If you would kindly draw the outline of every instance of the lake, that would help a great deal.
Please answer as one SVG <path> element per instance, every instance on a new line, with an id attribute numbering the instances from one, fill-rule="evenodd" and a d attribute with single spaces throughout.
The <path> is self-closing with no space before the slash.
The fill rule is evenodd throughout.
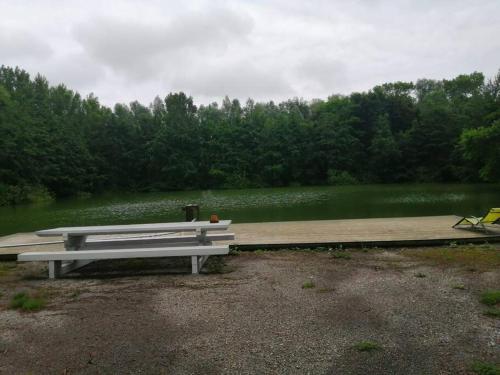
<path id="1" fill-rule="evenodd" d="M 211 213 L 217 213 L 221 218 L 231 219 L 235 222 L 252 222 L 386 217 L 420 216 L 456 214 L 461 215 L 480 215 L 490 207 L 500 207 L 500 184 L 406 184 L 404 185 L 375 185 L 296 187 L 259 189 L 191 191 L 187 192 L 108 194 L 86 198 L 73 198 L 49 203 L 11 207 L 0 207 L 0 235 L 31 231 L 60 226 L 93 225 L 181 221 L 185 218 L 181 207 L 190 203 L 200 204 L 201 210 L 201 219 L 207 219 Z"/>

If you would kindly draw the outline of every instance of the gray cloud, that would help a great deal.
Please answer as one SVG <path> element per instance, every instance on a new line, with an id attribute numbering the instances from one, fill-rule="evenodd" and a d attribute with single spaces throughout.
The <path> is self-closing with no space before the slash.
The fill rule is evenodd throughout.
<path id="1" fill-rule="evenodd" d="M 392 0 L 318 0 L 311 2 L 292 0 L 249 1 L 199 0 L 184 2 L 169 0 L 152 0 L 147 2 L 87 0 L 83 2 L 59 2 L 55 7 L 52 0 L 39 0 L 35 2 L 19 2 L 0 0 L 0 63 L 20 66 L 32 73 L 42 72 L 54 83 L 62 82 L 84 94 L 92 91 L 108 105 L 137 99 L 147 103 L 156 95 L 165 96 L 169 91 L 182 90 L 192 95 L 198 103 L 219 101 L 226 95 L 244 100 L 250 96 L 258 100 L 281 100 L 296 96 L 308 99 L 366 89 L 385 82 L 423 78 L 450 78 L 458 74 L 481 70 L 488 76 L 495 74 L 500 67 L 500 3 L 496 0 L 402 0 L 396 2 Z"/>
<path id="2" fill-rule="evenodd" d="M 184 75 L 180 75 L 174 78 L 172 84 L 176 89 L 198 94 L 207 98 L 222 98 L 226 95 L 242 99 L 252 98 L 263 100 L 278 96 L 291 97 L 296 95 L 293 89 L 279 71 L 256 67 L 251 61 L 240 61 L 231 64 L 219 65 L 208 67 L 196 74 Z"/>
<path id="3" fill-rule="evenodd" d="M 336 59 L 323 56 L 309 56 L 299 63 L 296 69 L 296 80 L 302 83 L 301 91 L 325 91 L 333 93 L 341 92 L 349 82 L 349 72 L 346 64 Z"/>
<path id="4" fill-rule="evenodd" d="M 86 55 L 82 53 L 74 53 L 52 59 L 47 63 L 37 66 L 42 74 L 46 75 L 49 80 L 52 84 L 63 84 L 72 90 L 76 87 L 86 90 L 92 91 L 98 82 L 106 79 L 106 72 L 104 68 L 91 59 Z"/>
<path id="5" fill-rule="evenodd" d="M 49 57 L 53 52 L 49 44 L 40 37 L 29 31 L 13 28 L 11 29 L 4 27 L 0 24 L 0 60 L 7 62 L 14 62 L 32 59 L 41 59 Z"/>
<path id="6" fill-rule="evenodd" d="M 143 23 L 107 18 L 100 18 L 89 21 L 75 28 L 75 36 L 86 52 L 96 60 L 132 79 L 144 79 L 157 76 L 159 72 L 165 65 L 170 66 L 183 65 L 187 57 L 200 58 L 205 54 L 221 53 L 232 43 L 237 42 L 249 34 L 252 28 L 252 20 L 247 16 L 233 11 L 227 8 L 219 8 L 200 11 L 186 12 L 165 23 Z"/>

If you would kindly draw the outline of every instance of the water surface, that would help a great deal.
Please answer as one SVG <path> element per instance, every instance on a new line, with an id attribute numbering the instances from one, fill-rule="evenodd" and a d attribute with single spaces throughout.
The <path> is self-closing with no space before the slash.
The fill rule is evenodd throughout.
<path id="1" fill-rule="evenodd" d="M 202 219 L 207 219 L 211 213 L 217 213 L 222 218 L 232 219 L 236 223 L 251 222 L 333 219 L 416 216 L 457 214 L 458 215 L 479 215 L 491 207 L 500 207 L 500 185 L 486 184 L 407 184 L 405 185 L 372 185 L 300 187 L 258 189 L 193 191 L 187 192 L 116 194 L 109 194 L 87 198 L 76 198 L 38 205 L 23 205 L 15 207 L 0 207 L 0 235 L 37 230 L 61 226 L 119 224 L 182 221 L 184 217 L 181 207 L 190 203 L 200 204 Z"/>

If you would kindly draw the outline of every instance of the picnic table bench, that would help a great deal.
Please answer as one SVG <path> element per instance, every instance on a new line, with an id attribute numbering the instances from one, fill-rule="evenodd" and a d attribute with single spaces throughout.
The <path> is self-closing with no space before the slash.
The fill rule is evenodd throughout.
<path id="1" fill-rule="evenodd" d="M 157 257 L 191 256 L 192 273 L 197 275 L 210 255 L 223 255 L 229 253 L 229 245 L 212 245 L 213 241 L 229 240 L 234 239 L 234 233 L 220 232 L 227 230 L 232 221 L 222 220 L 217 223 L 211 223 L 207 221 L 168 223 L 72 227 L 66 227 L 37 231 L 37 235 L 42 237 L 51 236 L 63 236 L 65 251 L 45 252 L 28 252 L 19 254 L 18 261 L 49 261 L 49 278 L 54 278 L 86 265 L 96 260 L 105 259 L 145 258 Z M 141 233 L 142 237 L 122 237 Z M 110 235 L 123 235 L 118 238 L 109 238 Z M 220 231 L 216 233 L 208 232 Z"/>

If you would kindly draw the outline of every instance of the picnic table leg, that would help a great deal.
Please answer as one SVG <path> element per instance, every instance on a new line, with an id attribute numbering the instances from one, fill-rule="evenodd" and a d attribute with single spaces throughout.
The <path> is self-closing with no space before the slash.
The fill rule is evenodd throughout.
<path id="1" fill-rule="evenodd" d="M 61 261 L 49 261 L 49 277 L 50 279 L 54 279 L 60 276 L 61 274 Z"/>
<path id="2" fill-rule="evenodd" d="M 199 269 L 201 270 L 204 264 L 207 260 L 209 256 L 210 255 L 206 255 L 204 256 L 200 256 L 199 259 Z"/>
<path id="3" fill-rule="evenodd" d="M 95 261 L 93 260 L 74 260 L 76 261 L 72 261 L 62 264 L 61 269 L 61 275 L 63 275 L 76 269 L 80 268 L 93 262 Z"/>
<path id="4" fill-rule="evenodd" d="M 75 251 L 83 249 L 84 246 L 86 241 L 86 236 L 78 235 L 72 235 L 64 234 L 63 237 L 65 250 L 70 251 Z"/>
<path id="5" fill-rule="evenodd" d="M 86 241 L 86 236 L 78 235 L 72 235 L 64 234 L 63 236 L 64 242 L 64 246 L 66 251 L 76 251 L 84 249 Z M 93 262 L 93 260 L 74 260 L 76 261 L 64 262 L 60 267 L 59 274 L 62 275 L 67 273 L 71 271 L 82 267 L 88 264 Z"/>
<path id="6" fill-rule="evenodd" d="M 200 270 L 198 259 L 198 256 L 191 256 L 192 274 L 198 274 Z"/>
<path id="7" fill-rule="evenodd" d="M 208 254 L 207 256 L 192 256 L 192 274 L 198 274 L 201 270 L 204 264 L 208 258 Z M 196 230 L 196 236 L 198 243 L 201 246 L 206 245 L 210 245 L 213 243 L 207 239 L 207 231 L 208 230 L 199 228 L 197 229 Z"/>
<path id="8" fill-rule="evenodd" d="M 206 256 L 191 256 L 192 270 L 192 274 L 199 274 L 203 266 L 207 259 L 208 259 L 209 255 L 204 255 Z"/>
<path id="9" fill-rule="evenodd" d="M 196 237 L 199 244 L 200 245 L 208 245 L 210 241 L 207 240 L 207 231 L 208 230 L 199 228 L 197 229 L 196 230 Z"/>

